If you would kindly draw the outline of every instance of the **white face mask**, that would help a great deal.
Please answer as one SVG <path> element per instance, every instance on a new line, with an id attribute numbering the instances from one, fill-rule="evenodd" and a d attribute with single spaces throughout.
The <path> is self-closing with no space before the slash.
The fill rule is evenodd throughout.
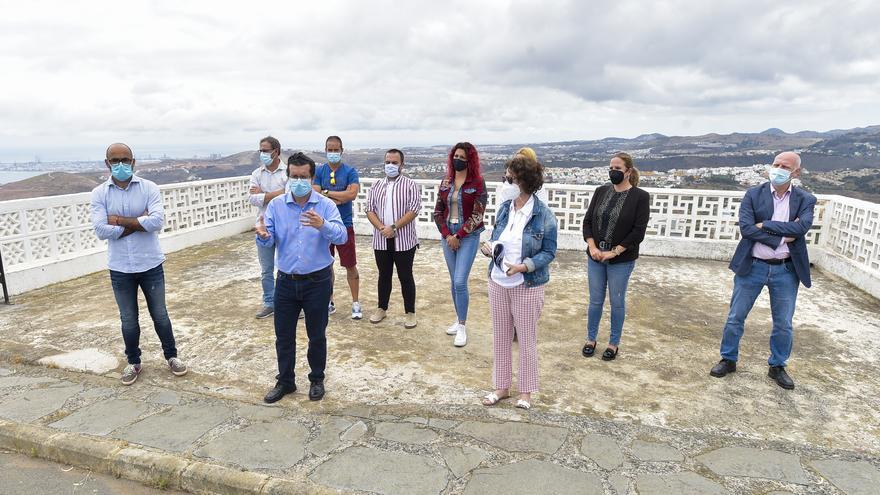
<path id="1" fill-rule="evenodd" d="M 517 198 L 520 194 L 520 187 L 516 184 L 510 184 L 505 181 L 502 185 L 499 191 L 499 197 L 500 199 L 499 204 L 509 200 L 513 200 Z"/>

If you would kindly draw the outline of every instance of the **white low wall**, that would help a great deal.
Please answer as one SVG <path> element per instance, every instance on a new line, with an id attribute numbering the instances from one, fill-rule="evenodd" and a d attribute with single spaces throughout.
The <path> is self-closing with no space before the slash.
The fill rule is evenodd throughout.
<path id="1" fill-rule="evenodd" d="M 0 246 L 11 295 L 107 269 L 106 241 L 99 241 L 93 233 L 89 212 L 90 193 L 75 194 L 0 202 Z M 165 226 L 160 236 L 162 246 L 166 253 L 243 232 L 253 227 L 256 211 L 246 200 L 248 183 L 248 177 L 238 177 L 165 185 L 161 186 L 165 211 Z"/>
<path id="2" fill-rule="evenodd" d="M 106 243 L 98 241 L 93 234 L 88 213 L 89 193 L 0 202 L 0 250 L 4 258 L 11 293 L 15 294 L 104 269 L 106 265 Z M 682 189 L 648 189 L 652 199 L 650 224 L 641 252 L 647 255 L 718 260 L 729 260 L 740 237 L 737 219 L 743 191 L 686 190 Z M 806 237 L 814 265 L 849 282 L 880 299 L 880 205 L 839 196 L 819 196 L 813 227 Z M 247 176 L 161 186 L 166 210 L 166 226 L 161 236 L 164 249 L 169 252 L 248 230 L 252 227 L 255 211 L 247 202 Z M 560 249 L 585 250 L 580 223 L 597 186 L 547 184 L 548 205 L 558 217 Z M 432 217 L 439 184 L 437 180 L 419 180 L 422 190 L 422 209 L 416 221 L 419 238 L 440 239 Z M 367 194 L 376 179 L 364 178 L 359 196 L 355 203 L 355 231 L 361 235 L 372 235 L 372 230 L 363 212 Z M 485 218 L 487 227 L 494 224 L 498 183 L 488 183 L 490 194 Z"/>

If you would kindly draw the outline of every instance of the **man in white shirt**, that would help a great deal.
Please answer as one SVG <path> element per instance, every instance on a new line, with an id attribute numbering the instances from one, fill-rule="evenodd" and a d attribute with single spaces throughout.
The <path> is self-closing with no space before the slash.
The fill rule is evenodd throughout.
<path id="1" fill-rule="evenodd" d="M 263 216 L 270 201 L 277 196 L 284 194 L 287 182 L 287 176 L 285 168 L 280 166 L 281 160 L 281 149 L 280 142 L 272 136 L 268 136 L 260 140 L 259 147 L 259 158 L 262 165 L 251 173 L 249 195 L 249 202 L 259 208 L 257 223 Z M 274 272 L 275 246 L 261 246 L 258 242 L 256 247 L 261 269 L 261 279 L 263 303 L 262 309 L 256 314 L 256 318 L 262 319 L 274 315 L 274 293 L 275 283 Z"/>

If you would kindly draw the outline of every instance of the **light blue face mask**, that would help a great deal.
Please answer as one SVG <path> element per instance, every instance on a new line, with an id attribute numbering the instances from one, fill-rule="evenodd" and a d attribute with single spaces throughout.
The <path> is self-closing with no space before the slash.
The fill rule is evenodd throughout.
<path id="1" fill-rule="evenodd" d="M 114 178 L 120 181 L 127 181 L 132 177 L 133 173 L 132 165 L 121 162 L 111 166 L 111 173 Z"/>
<path id="2" fill-rule="evenodd" d="M 769 178 L 772 184 L 776 186 L 781 186 L 787 183 L 791 180 L 791 172 L 787 170 L 781 168 L 771 167 L 768 172 Z"/>
<path id="3" fill-rule="evenodd" d="M 262 165 L 267 166 L 271 165 L 271 164 L 274 160 L 272 156 L 272 152 L 260 152 L 260 160 L 262 164 Z"/>
<path id="4" fill-rule="evenodd" d="M 328 162 L 328 163 L 335 164 L 340 163 L 342 154 L 341 152 L 327 152 L 326 155 Z"/>
<path id="5" fill-rule="evenodd" d="M 308 179 L 303 179 L 288 179 L 286 187 L 287 191 L 291 193 L 296 197 L 303 197 L 309 195 L 312 190 L 311 183 Z"/>
<path id="6" fill-rule="evenodd" d="M 400 172 L 399 165 L 391 163 L 386 163 L 384 167 L 385 172 L 388 178 L 396 178 Z"/>

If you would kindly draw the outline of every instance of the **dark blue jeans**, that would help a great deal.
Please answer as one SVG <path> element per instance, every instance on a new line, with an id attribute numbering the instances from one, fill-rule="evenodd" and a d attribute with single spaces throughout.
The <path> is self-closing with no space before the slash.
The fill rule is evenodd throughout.
<path id="1" fill-rule="evenodd" d="M 111 270 L 110 274 L 112 286 L 120 314 L 126 356 L 129 364 L 139 364 L 141 353 L 139 346 L 140 332 L 137 294 L 139 286 L 145 297 L 149 313 L 153 321 L 155 330 L 161 342 L 165 359 L 169 359 L 177 356 L 177 352 L 171 322 L 167 312 L 165 301 L 165 282 L 163 264 L 141 273 L 125 273 Z"/>
<path id="2" fill-rule="evenodd" d="M 770 337 L 770 356 L 767 363 L 771 366 L 785 366 L 792 350 L 793 334 L 792 322 L 799 285 L 799 280 L 790 262 L 778 265 L 771 265 L 761 261 L 755 260 L 749 273 L 745 276 L 735 275 L 733 292 L 728 317 L 724 329 L 720 353 L 722 358 L 737 361 L 740 340 L 744 332 L 744 323 L 756 300 L 765 286 L 768 287 L 772 318 L 772 329 Z"/>
<path id="3" fill-rule="evenodd" d="M 297 280 L 291 275 L 279 271 L 276 278 L 274 298 L 275 307 L 274 322 L 276 337 L 276 351 L 280 376 L 278 382 L 289 386 L 295 384 L 296 338 L 296 329 L 299 318 L 300 311 L 304 312 L 307 337 L 309 341 L 307 357 L 311 371 L 307 377 L 313 382 L 323 381 L 327 354 L 326 331 L 328 320 L 328 307 L 331 295 L 333 271 L 331 266 Z"/>

